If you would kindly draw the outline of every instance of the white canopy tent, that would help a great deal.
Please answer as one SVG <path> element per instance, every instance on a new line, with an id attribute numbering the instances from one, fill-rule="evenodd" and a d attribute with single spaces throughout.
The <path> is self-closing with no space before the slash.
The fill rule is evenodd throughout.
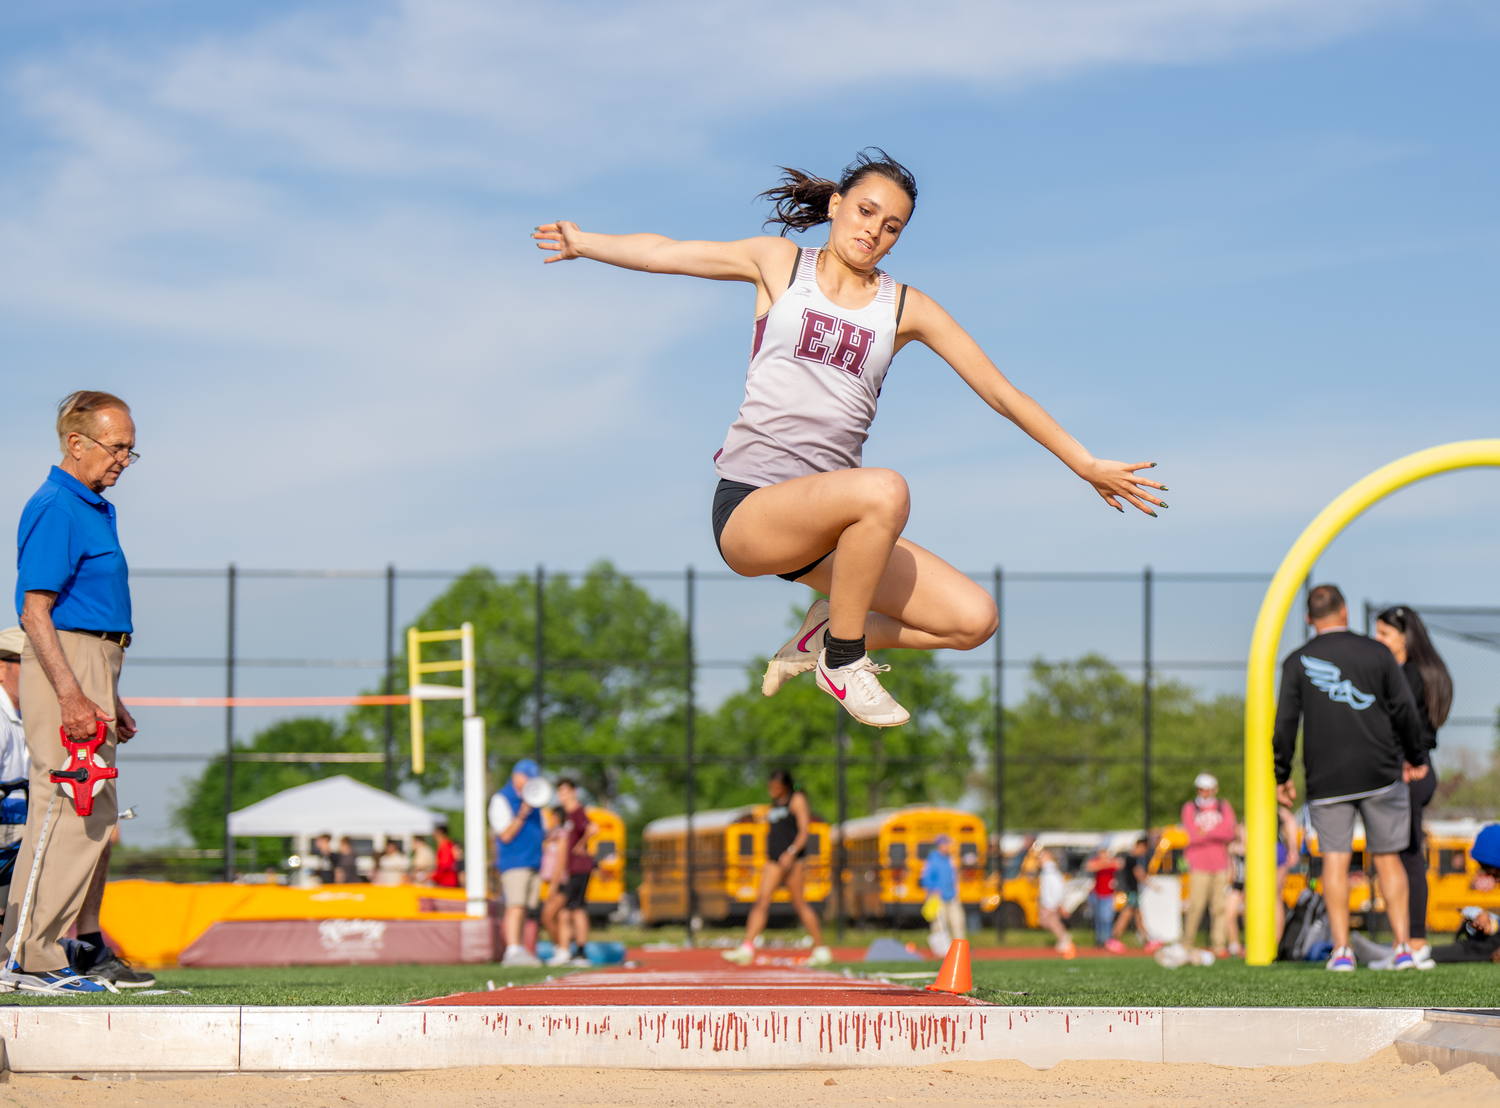
<path id="1" fill-rule="evenodd" d="M 374 839 L 381 842 L 390 837 L 408 840 L 413 836 L 431 834 L 437 826 L 446 822 L 442 815 L 391 794 L 356 781 L 346 775 L 337 775 L 282 791 L 229 815 L 229 834 L 238 837 L 293 837 L 298 857 L 308 854 L 312 837 L 327 833 L 336 841 L 342 836 Z"/>

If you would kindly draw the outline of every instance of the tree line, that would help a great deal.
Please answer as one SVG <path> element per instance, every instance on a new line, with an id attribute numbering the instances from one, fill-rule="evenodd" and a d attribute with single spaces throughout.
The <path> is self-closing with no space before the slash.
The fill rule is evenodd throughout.
<path id="1" fill-rule="evenodd" d="M 546 769 L 576 777 L 595 801 L 624 814 L 632 844 L 648 820 L 683 811 L 686 780 L 685 630 L 681 614 L 603 561 L 578 578 L 553 576 L 545 580 L 543 731 Z M 1142 686 L 1099 656 L 1031 665 L 1026 697 L 1005 711 L 1008 826 L 1027 829 L 1133 827 L 1141 823 Z M 906 651 L 883 681 L 914 718 L 904 728 L 871 729 L 848 720 L 847 795 L 851 817 L 914 802 L 963 803 L 992 819 L 994 714 L 988 683 L 970 697 L 930 653 Z M 696 808 L 736 807 L 763 800 L 766 775 L 775 767 L 791 768 L 822 815 L 834 814 L 836 704 L 802 678 L 769 700 L 759 693 L 763 659 L 747 665 L 744 686 L 712 710 L 695 713 Z M 477 702 L 486 722 L 492 789 L 517 758 L 532 755 L 536 582 L 473 568 L 430 604 L 414 623 L 421 630 L 475 626 Z M 1201 768 L 1219 775 L 1223 794 L 1237 801 L 1242 792 L 1242 699 L 1232 696 L 1202 697 L 1177 682 L 1153 684 L 1153 822 L 1171 822 Z M 257 733 L 238 749 L 259 752 L 378 752 L 384 749 L 385 709 L 359 706 L 340 720 L 305 718 L 285 720 Z M 460 707 L 441 700 L 424 705 L 426 772 L 411 773 L 408 713 L 394 712 L 398 783 L 434 794 L 461 785 Z M 233 806 L 237 809 L 297 784 L 343 772 L 374 786 L 384 783 L 383 764 L 236 762 Z M 176 813 L 176 823 L 200 849 L 223 846 L 223 759 L 195 778 Z M 405 655 L 396 669 L 395 692 L 407 691 Z M 788 607 L 788 625 L 794 630 L 802 615 Z"/>

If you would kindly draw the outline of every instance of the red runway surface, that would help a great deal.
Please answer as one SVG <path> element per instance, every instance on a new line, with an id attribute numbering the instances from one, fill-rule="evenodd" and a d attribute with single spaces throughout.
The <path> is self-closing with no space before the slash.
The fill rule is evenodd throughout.
<path id="1" fill-rule="evenodd" d="M 766 952 L 761 959 L 774 964 L 741 968 L 725 961 L 717 949 L 643 953 L 641 967 L 580 972 L 546 983 L 502 988 L 491 991 L 458 994 L 420 1002 L 427 1005 L 520 1006 L 549 1006 L 556 1007 L 638 1005 L 671 1007 L 688 1006 L 883 1006 L 968 1007 L 980 1003 L 971 999 L 900 984 L 844 976 L 841 972 L 780 966 L 773 962 L 806 957 L 799 952 Z"/>

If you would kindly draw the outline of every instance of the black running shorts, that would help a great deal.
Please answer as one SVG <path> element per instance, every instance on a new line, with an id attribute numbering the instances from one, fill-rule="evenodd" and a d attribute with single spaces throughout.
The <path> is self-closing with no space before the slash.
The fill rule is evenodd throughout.
<path id="1" fill-rule="evenodd" d="M 712 509 L 712 524 L 716 544 L 723 558 L 720 542 L 722 532 L 735 508 L 758 487 L 721 478 L 715 492 Z M 831 551 L 803 568 L 791 573 L 776 574 L 782 579 L 795 582 L 813 570 L 833 552 Z"/>
<path id="2" fill-rule="evenodd" d="M 592 873 L 571 873 L 564 887 L 560 890 L 566 897 L 565 908 L 571 910 L 580 910 L 586 908 L 586 889 Z"/>

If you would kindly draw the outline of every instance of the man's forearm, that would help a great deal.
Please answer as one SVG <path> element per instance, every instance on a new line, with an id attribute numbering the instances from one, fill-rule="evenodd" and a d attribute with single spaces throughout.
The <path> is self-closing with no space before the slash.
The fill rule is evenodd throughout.
<path id="1" fill-rule="evenodd" d="M 42 668 L 59 699 L 80 695 L 82 690 L 67 661 L 50 614 L 54 597 L 41 592 L 27 592 L 25 596 L 21 620 L 27 636 Z"/>

